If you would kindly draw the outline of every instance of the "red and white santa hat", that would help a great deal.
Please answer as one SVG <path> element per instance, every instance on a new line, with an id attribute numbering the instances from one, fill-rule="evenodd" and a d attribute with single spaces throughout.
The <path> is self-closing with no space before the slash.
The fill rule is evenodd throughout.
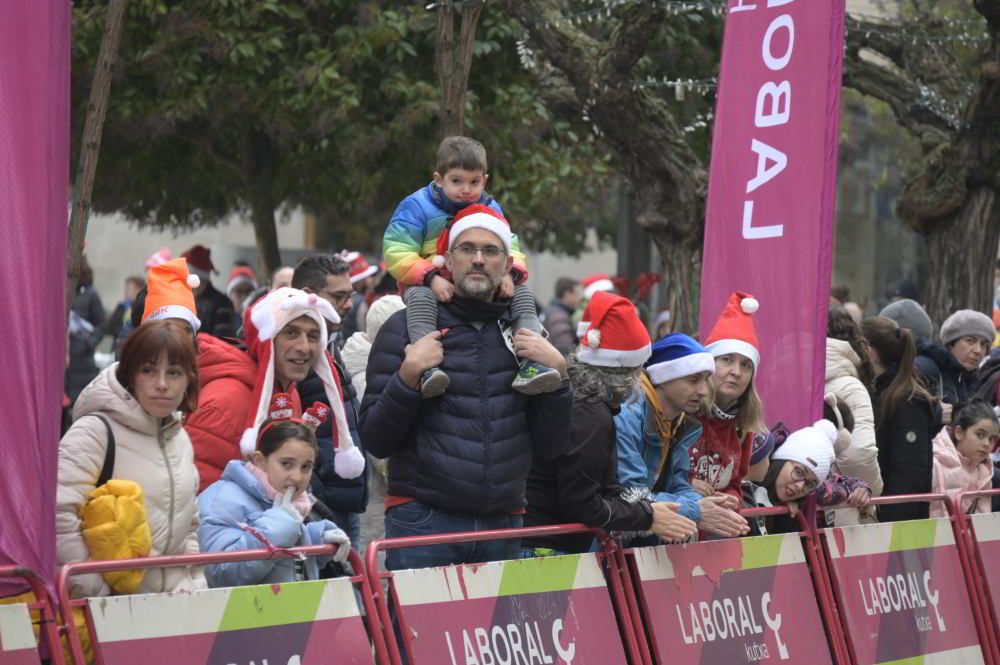
<path id="1" fill-rule="evenodd" d="M 452 219 L 438 238 L 436 247 L 437 255 L 432 259 L 432 263 L 439 268 L 444 267 L 445 263 L 444 254 L 451 250 L 457 238 L 470 229 L 479 228 L 490 231 L 500 239 L 508 256 L 510 255 L 513 237 L 508 221 L 502 214 L 483 204 L 474 204 L 464 208 Z"/>
<path id="2" fill-rule="evenodd" d="M 581 285 L 583 288 L 583 294 L 585 298 L 590 298 L 597 292 L 608 292 L 616 290 L 614 284 L 607 273 L 598 273 L 586 277 L 581 280 Z"/>
<path id="3" fill-rule="evenodd" d="M 378 272 L 379 268 L 377 265 L 370 265 L 366 257 L 360 252 L 348 250 L 344 250 L 339 255 L 350 267 L 350 278 L 352 284 L 371 276 Z"/>
<path id="4" fill-rule="evenodd" d="M 759 303 L 752 295 L 742 292 L 733 292 L 729 298 L 719 318 L 706 341 L 705 345 L 715 358 L 734 353 L 742 355 L 750 359 L 756 372 L 760 362 L 759 344 L 752 316 L 759 308 Z"/>
<path id="5" fill-rule="evenodd" d="M 246 456 L 256 449 L 259 430 L 268 417 L 275 385 L 274 338 L 287 324 L 301 317 L 307 317 L 316 322 L 320 330 L 321 350 L 315 357 L 312 368 L 320 378 L 333 415 L 334 443 L 336 452 L 334 466 L 337 475 L 346 479 L 358 477 L 364 470 L 365 462 L 364 455 L 353 444 L 343 403 L 342 392 L 332 360 L 326 351 L 327 321 L 339 324 L 340 318 L 331 304 L 324 299 L 297 289 L 282 287 L 269 293 L 244 314 L 244 331 L 249 354 L 259 365 L 252 400 L 252 409 L 240 443 L 241 452 Z"/>
<path id="6" fill-rule="evenodd" d="M 577 355 L 578 361 L 592 365 L 606 367 L 641 368 L 651 354 L 651 340 L 632 303 L 626 298 L 598 290 L 590 300 L 584 312 L 580 326 L 580 345 Z"/>

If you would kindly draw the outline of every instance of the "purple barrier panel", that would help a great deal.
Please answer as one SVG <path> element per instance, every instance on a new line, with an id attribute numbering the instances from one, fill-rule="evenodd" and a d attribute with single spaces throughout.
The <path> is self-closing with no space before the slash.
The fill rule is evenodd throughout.
<path id="1" fill-rule="evenodd" d="M 971 520 L 974 534 L 983 564 L 982 569 L 993 611 L 995 617 L 1000 618 L 1000 513 L 972 515 Z"/>
<path id="2" fill-rule="evenodd" d="M 330 662 L 333 655 L 337 664 L 373 664 L 372 650 L 365 631 L 350 579 L 342 579 L 185 592 L 89 599 L 88 605 L 105 665 L 167 665 L 181 663 L 188 665 L 268 664 L 273 665 L 317 665 Z"/>
<path id="3" fill-rule="evenodd" d="M 37 649 L 36 639 L 33 630 L 29 611 L 26 604 L 15 604 L 11 605 L 0 605 L 0 665 L 39 665 L 40 661 Z"/>
<path id="4" fill-rule="evenodd" d="M 846 634 L 854 652 L 856 665 L 871 665 L 897 662 L 958 665 L 984 663 L 954 535 L 949 520 L 929 519 L 882 524 L 825 529 L 826 540 L 830 554 L 834 585 Z"/>
<path id="5" fill-rule="evenodd" d="M 393 572 L 393 584 L 407 633 L 414 665 L 452 665 L 518 663 L 592 665 L 612 665 L 627 662 L 605 579 L 595 553 Z"/>
<path id="6" fill-rule="evenodd" d="M 635 549 L 633 553 L 646 624 L 658 662 L 673 665 L 713 665 L 719 663 L 807 663 L 819 665 L 833 663 L 799 535 L 788 534 Z"/>

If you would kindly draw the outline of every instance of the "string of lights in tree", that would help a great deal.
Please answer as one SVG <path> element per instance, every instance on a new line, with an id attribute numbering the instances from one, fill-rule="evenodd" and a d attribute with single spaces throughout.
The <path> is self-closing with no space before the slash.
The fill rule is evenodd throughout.
<path id="1" fill-rule="evenodd" d="M 545 23 L 546 28 L 561 24 L 581 25 L 587 23 L 591 23 L 610 18 L 614 10 L 622 6 L 644 2 L 652 2 L 665 8 L 669 15 L 678 15 L 693 12 L 707 12 L 716 16 L 723 16 L 727 8 L 726 4 L 705 0 L 586 0 L 586 4 L 600 6 L 565 16 Z"/>
<path id="2" fill-rule="evenodd" d="M 671 80 L 666 77 L 658 80 L 654 77 L 647 77 L 646 79 L 630 81 L 633 90 L 637 90 L 645 88 L 671 88 L 675 89 L 678 98 L 683 99 L 684 94 L 689 91 L 698 93 L 704 96 L 715 90 L 718 86 L 718 82 L 716 78 L 701 79 L 679 79 Z"/>

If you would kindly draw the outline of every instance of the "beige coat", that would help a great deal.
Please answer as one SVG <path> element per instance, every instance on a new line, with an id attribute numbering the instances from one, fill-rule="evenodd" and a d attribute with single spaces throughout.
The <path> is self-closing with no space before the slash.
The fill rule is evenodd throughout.
<path id="1" fill-rule="evenodd" d="M 870 394 L 859 378 L 860 358 L 847 341 L 826 338 L 826 368 L 825 393 L 834 395 L 847 404 L 854 418 L 854 428 L 847 446 L 837 446 L 835 464 L 841 474 L 861 479 L 869 485 L 873 496 L 879 496 L 884 488 L 878 462 L 878 451 L 876 442 L 874 416 Z M 836 526 L 858 524 L 858 511 L 851 509 L 836 511 Z"/>
<path id="2" fill-rule="evenodd" d="M 95 486 L 104 463 L 107 446 L 107 431 L 100 419 L 91 415 L 100 413 L 110 421 L 116 440 L 116 454 L 113 478 L 135 481 L 144 491 L 147 517 L 152 537 L 151 555 L 195 553 L 199 551 L 197 539 L 198 513 L 195 499 L 198 481 L 191 443 L 177 415 L 161 420 L 150 417 L 115 377 L 116 363 L 103 371 L 84 389 L 74 407 L 74 422 L 59 444 L 56 519 L 57 560 L 59 564 L 88 560 L 90 556 L 81 533 L 80 509 Z M 148 569 L 137 593 L 150 593 L 207 588 L 201 568 Z M 110 588 L 98 574 L 73 577 L 71 592 L 76 598 L 110 595 Z"/>

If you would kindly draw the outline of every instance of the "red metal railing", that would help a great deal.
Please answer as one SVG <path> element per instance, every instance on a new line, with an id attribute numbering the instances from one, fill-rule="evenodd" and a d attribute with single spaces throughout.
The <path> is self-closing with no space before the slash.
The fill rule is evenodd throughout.
<path id="1" fill-rule="evenodd" d="M 591 533 L 599 540 L 603 549 L 598 553 L 607 567 L 607 578 L 613 607 L 620 625 L 627 656 L 633 665 L 646 665 L 649 661 L 641 659 L 635 622 L 628 608 L 625 589 L 631 590 L 618 567 L 617 543 L 601 530 L 580 524 L 548 526 L 442 534 L 394 539 L 384 539 L 370 542 L 366 554 L 368 576 L 371 580 L 390 665 L 402 665 L 402 659 L 395 639 L 392 619 L 389 607 L 390 600 L 382 589 L 381 580 L 387 580 L 391 600 L 403 640 L 408 662 L 413 663 L 410 633 L 394 590 L 392 572 L 379 572 L 377 558 L 378 552 L 387 550 L 460 543 Z"/>
<path id="2" fill-rule="evenodd" d="M 988 644 L 983 644 L 984 648 L 989 650 L 987 661 L 990 665 L 1000 665 L 1000 638 L 997 633 L 1000 629 L 1000 619 L 994 611 L 992 592 L 983 574 L 989 565 L 998 565 L 998 562 L 988 562 L 983 558 L 971 519 L 972 515 L 966 514 L 962 508 L 963 499 L 969 497 L 987 497 L 1000 496 L 1000 489 L 992 489 L 957 493 L 953 499 L 951 510 L 952 514 L 960 526 L 961 535 L 960 552 L 963 557 L 963 566 L 971 577 L 972 587 L 977 595 L 981 614 L 984 620 L 989 622 L 987 631 Z"/>
<path id="3" fill-rule="evenodd" d="M 100 651 L 86 599 L 70 600 L 68 584 L 70 578 L 75 575 L 123 570 L 183 567 L 247 561 L 292 558 L 300 556 L 332 556 L 337 550 L 336 544 L 285 548 L 273 548 L 214 553 L 205 553 L 117 560 L 78 562 L 64 565 L 60 570 L 57 584 L 60 609 L 64 621 L 60 630 L 66 635 L 72 660 L 77 665 L 85 665 L 85 657 L 72 617 L 72 607 L 84 608 L 97 665 L 103 665 Z M 361 597 L 378 663 L 386 663 L 385 645 L 379 638 L 382 632 L 379 627 L 371 586 L 362 561 L 358 554 L 352 550 L 348 558 L 354 571 L 350 581 L 361 588 Z"/>
<path id="4" fill-rule="evenodd" d="M 53 665 L 63 665 L 63 660 L 58 633 L 58 622 L 56 614 L 56 604 L 53 597 L 41 578 L 32 570 L 24 566 L 9 565 L 0 567 L 0 577 L 18 577 L 24 579 L 28 584 L 35 597 L 35 602 L 26 604 L 30 611 L 38 611 L 39 615 L 40 643 L 38 648 L 47 648 L 50 661 Z"/>

